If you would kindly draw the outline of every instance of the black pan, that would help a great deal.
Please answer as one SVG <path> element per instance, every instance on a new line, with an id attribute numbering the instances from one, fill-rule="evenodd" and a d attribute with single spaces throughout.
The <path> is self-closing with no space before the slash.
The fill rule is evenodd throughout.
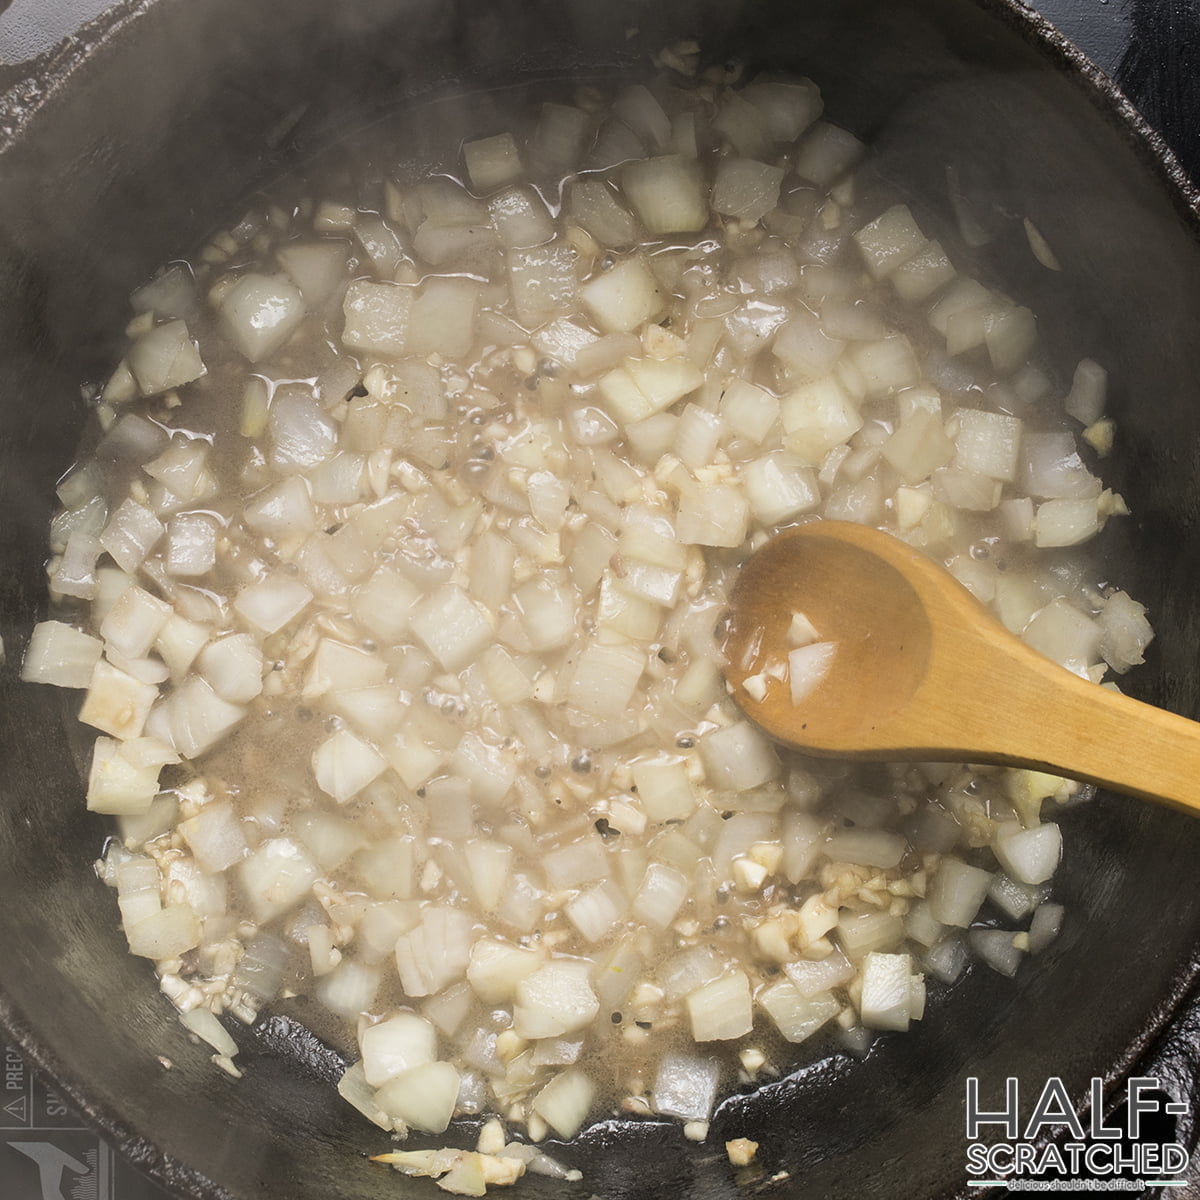
<path id="1" fill-rule="evenodd" d="M 442 1195 L 365 1162 L 382 1138 L 332 1093 L 338 1059 L 279 1013 L 242 1035 L 245 1079 L 225 1077 L 183 1033 L 144 963 L 126 955 L 111 895 L 90 873 L 106 827 L 84 814 L 67 701 L 52 690 L 18 684 L 15 672 L 31 625 L 44 614 L 43 550 L 55 479 L 68 463 L 83 420 L 79 383 L 101 378 L 116 352 L 126 295 L 162 260 L 193 248 L 252 189 L 332 140 L 350 113 L 375 112 L 462 82 L 473 88 L 602 71 L 640 61 L 665 42 L 696 35 L 710 59 L 733 57 L 818 78 L 833 116 L 878 146 L 883 170 L 931 226 L 953 236 L 944 183 L 948 165 L 997 232 L 974 267 L 1042 314 L 1052 362 L 1065 375 L 1082 352 L 1101 357 L 1110 371 L 1121 450 L 1107 472 L 1137 514 L 1108 533 L 1101 551 L 1130 591 L 1148 603 L 1159 635 L 1149 663 L 1128 681 L 1136 695 L 1193 717 L 1200 713 L 1200 404 L 1200 256 L 1194 195 L 1174 161 L 1119 97 L 1017 0 L 658 0 L 287 0 L 143 0 L 123 7 L 7 93 L 0 115 L 0 623 L 8 658 L 0 682 L 0 1015 L 18 1044 L 125 1153 L 181 1196 L 251 1200 L 334 1200 Z M 883 1038 L 863 1063 L 832 1053 L 780 1083 L 724 1103 L 706 1145 L 691 1145 L 671 1123 L 603 1121 L 554 1153 L 586 1173 L 578 1187 L 525 1179 L 509 1196 L 727 1197 L 747 1187 L 780 1197 L 942 1197 L 965 1189 L 964 1082 L 973 1075 L 992 1099 L 1014 1075 L 1031 1095 L 1054 1074 L 1081 1100 L 1094 1076 L 1114 1090 L 1139 1063 L 1191 1100 L 1197 1007 L 1191 996 L 1200 923 L 1200 821 L 1104 795 L 1063 817 L 1070 857 L 1055 887 L 1070 916 L 1061 940 L 1009 982 L 979 967 L 935 1000 L 911 1036 Z M 742 1134 L 760 1142 L 758 1183 L 736 1184 L 721 1143 Z M 1023 241 L 1023 215 L 1044 233 L 1064 266 L 1058 275 L 1036 265 Z M 1188 1114 L 1173 1132 L 1189 1146 L 1196 1134 Z"/>

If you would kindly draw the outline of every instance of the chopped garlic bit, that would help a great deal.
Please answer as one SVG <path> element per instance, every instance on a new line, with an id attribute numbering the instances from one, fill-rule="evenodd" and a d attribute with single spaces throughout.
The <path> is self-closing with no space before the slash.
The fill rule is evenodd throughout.
<path id="1" fill-rule="evenodd" d="M 747 1166 L 752 1162 L 756 1155 L 760 1144 L 747 1138 L 738 1138 L 726 1142 L 725 1147 L 728 1158 L 731 1164 L 735 1166 Z"/>

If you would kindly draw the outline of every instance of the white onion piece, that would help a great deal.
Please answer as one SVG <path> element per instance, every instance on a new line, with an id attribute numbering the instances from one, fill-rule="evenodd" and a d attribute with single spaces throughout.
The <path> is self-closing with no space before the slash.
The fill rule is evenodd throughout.
<path id="1" fill-rule="evenodd" d="M 461 1079 L 458 1072 L 450 1063 L 434 1062 L 407 1071 L 388 1082 L 376 1092 L 375 1099 L 381 1110 L 408 1126 L 430 1133 L 441 1133 L 448 1127 L 458 1099 Z"/>
<path id="2" fill-rule="evenodd" d="M 148 811 L 158 792 L 158 779 L 161 766 L 179 760 L 169 748 L 154 739 L 145 738 L 122 742 L 104 737 L 96 738 L 87 787 L 87 806 L 90 811 L 124 815 L 142 814 Z M 159 753 L 148 753 L 152 749 Z"/>
<path id="3" fill-rule="evenodd" d="M 800 958 L 784 965 L 784 972 L 801 997 L 810 998 L 829 992 L 850 982 L 855 974 L 854 967 L 842 952 L 836 948 L 823 959 L 810 959 Z"/>
<path id="4" fill-rule="evenodd" d="M 931 882 L 927 898 L 931 914 L 942 924 L 964 928 L 970 925 L 986 897 L 992 878 L 991 873 L 969 865 L 954 857 L 944 857 Z"/>
<path id="5" fill-rule="evenodd" d="M 136 571 L 145 557 L 155 546 L 164 533 L 164 528 L 152 512 L 131 499 L 123 502 L 117 509 L 100 537 L 100 544 L 123 570 L 130 573 Z"/>
<path id="6" fill-rule="evenodd" d="M 860 1013 L 864 1026 L 877 1029 L 907 1030 L 912 1017 L 912 963 L 908 954 L 888 954 L 875 952 L 867 955 L 864 961 Z"/>
<path id="7" fill-rule="evenodd" d="M 1107 372 L 1101 365 L 1088 357 L 1078 363 L 1075 370 L 1071 388 L 1063 403 L 1065 410 L 1085 426 L 1091 426 L 1104 415 L 1107 390 Z"/>
<path id="8" fill-rule="evenodd" d="M 1065 911 L 1061 904 L 1043 904 L 1034 913 L 1028 933 L 1028 949 L 1031 954 L 1040 953 L 1057 937 L 1060 931 Z"/>
<path id="9" fill-rule="evenodd" d="M 689 993 L 686 998 L 686 1006 L 693 1038 L 698 1042 L 736 1039 L 749 1033 L 753 1024 L 752 1002 L 749 980 L 743 971 L 733 971 L 722 977 L 712 981 Z"/>
<path id="10" fill-rule="evenodd" d="M 202 376 L 206 370 L 196 346 L 184 321 L 173 320 L 154 328 L 137 339 L 130 348 L 127 359 L 129 367 L 143 395 L 149 396 L 181 386 Z"/>
<path id="11" fill-rule="evenodd" d="M 378 1087 L 406 1071 L 436 1061 L 437 1041 L 436 1031 L 430 1022 L 412 1012 L 401 1012 L 385 1020 L 366 1027 L 359 1036 L 364 1074 L 368 1084 Z"/>
<path id="12" fill-rule="evenodd" d="M 1020 962 L 1023 952 L 1014 942 L 1015 934 L 1010 931 L 994 929 L 971 929 L 967 936 L 971 949 L 983 962 L 1002 975 L 1011 976 L 1015 974 Z"/>
<path id="13" fill-rule="evenodd" d="M 187 905 L 173 904 L 165 907 L 159 912 L 126 926 L 125 930 L 131 954 L 158 960 L 175 958 L 198 945 L 200 937 L 200 926 L 195 914 Z"/>
<path id="14" fill-rule="evenodd" d="M 240 615 L 268 635 L 277 632 L 300 614 L 313 598 L 312 592 L 302 584 L 281 574 L 276 574 L 244 587 L 238 593 L 234 601 L 234 607 Z"/>
<path id="15" fill-rule="evenodd" d="M 792 983 L 781 979 L 762 990 L 756 1001 L 769 1015 L 783 1037 L 789 1042 L 799 1043 L 812 1036 L 838 1014 L 842 1005 L 827 992 L 804 996 Z"/>
<path id="16" fill-rule="evenodd" d="M 556 958 L 518 981 L 513 1012 L 513 1030 L 521 1037 L 529 1039 L 561 1036 L 585 1028 L 599 1012 L 599 1003 L 589 981 L 590 970 L 587 963 Z"/>
<path id="17" fill-rule="evenodd" d="M 668 155 L 628 164 L 622 172 L 622 187 L 635 213 L 649 234 L 658 235 L 697 232 L 705 226 L 709 216 L 700 164 L 681 155 Z"/>
<path id="18" fill-rule="evenodd" d="M 788 684 L 792 705 L 799 705 L 815 692 L 831 669 L 837 650 L 837 642 L 814 642 L 790 651 L 788 655 Z"/>
<path id="19" fill-rule="evenodd" d="M 228 801 L 208 803 L 194 816 L 179 822 L 178 829 L 202 870 L 212 873 L 223 871 L 241 859 L 247 851 L 247 844 L 239 818 Z"/>
<path id="20" fill-rule="evenodd" d="M 710 784 L 721 790 L 745 791 L 761 785 L 776 777 L 779 769 L 779 763 L 769 740 L 745 720 L 707 734 L 699 741 L 699 749 Z"/>
<path id="21" fill-rule="evenodd" d="M 160 706 L 166 721 L 166 730 L 170 743 L 184 757 L 193 758 L 212 748 L 244 718 L 246 709 L 221 698 L 206 681 L 197 676 L 190 676 Z"/>
<path id="22" fill-rule="evenodd" d="M 253 363 L 268 357 L 283 346 L 302 320 L 305 313 L 304 299 L 294 285 L 284 276 L 269 276 L 249 272 L 241 277 L 225 297 L 221 306 L 221 317 L 225 329 L 243 354 Z"/>
<path id="23" fill-rule="evenodd" d="M 80 720 L 118 739 L 129 740 L 140 735 L 158 694 L 158 689 L 137 679 L 102 659 L 94 667 L 84 701 L 79 714 Z"/>
<path id="24" fill-rule="evenodd" d="M 34 625 L 21 668 L 21 678 L 28 682 L 51 684 L 62 687 L 83 688 L 88 686 L 103 648 L 99 639 L 59 621 L 49 620 Z"/>
<path id="25" fill-rule="evenodd" d="M 582 1126 L 591 1108 L 595 1093 L 595 1085 L 583 1071 L 572 1068 L 555 1076 L 533 1099 L 533 1111 L 564 1139 L 573 1138 Z"/>
<path id="26" fill-rule="evenodd" d="M 1044 883 L 1053 875 L 1058 866 L 1062 849 L 1061 827 L 1051 822 L 1045 822 L 1032 829 L 1023 829 L 1018 822 L 1003 823 L 993 844 L 997 858 L 1006 872 L 1020 882 L 1032 885 Z"/>
<path id="27" fill-rule="evenodd" d="M 461 977 L 465 972 L 469 959 L 474 921 L 468 912 L 441 906 L 432 906 L 423 911 L 420 925 L 397 940 L 395 951 L 401 985 L 408 996 L 417 998 L 433 994 Z"/>
<path id="28" fill-rule="evenodd" d="M 703 1121 L 710 1117 L 715 1099 L 720 1070 L 716 1058 L 668 1052 L 660 1061 L 652 1092 L 655 1111 L 685 1120 Z"/>
<path id="29" fill-rule="evenodd" d="M 661 863 L 651 863 L 647 869 L 633 901 L 632 909 L 635 916 L 654 928 L 666 929 L 675 918 L 690 893 L 690 880 L 681 872 Z"/>

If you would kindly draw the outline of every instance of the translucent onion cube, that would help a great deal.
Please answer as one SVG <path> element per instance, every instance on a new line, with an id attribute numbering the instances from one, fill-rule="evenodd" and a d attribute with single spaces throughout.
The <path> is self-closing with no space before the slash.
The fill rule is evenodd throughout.
<path id="1" fill-rule="evenodd" d="M 100 736 L 94 744 L 87 789 L 87 806 L 90 811 L 124 815 L 144 813 L 148 811 L 158 791 L 158 781 L 161 765 L 179 760 L 168 747 L 154 739 L 144 738 L 123 742 Z"/>
<path id="2" fill-rule="evenodd" d="M 544 950 L 528 949 L 490 938 L 482 938 L 472 946 L 466 974 L 468 982 L 480 1000 L 489 1005 L 506 1004 L 514 999 L 519 983 L 544 965 L 546 960 Z"/>
<path id="3" fill-rule="evenodd" d="M 829 673 L 837 652 L 837 642 L 813 642 L 790 651 L 788 657 L 788 684 L 792 705 L 799 705 L 814 692 Z"/>
<path id="4" fill-rule="evenodd" d="M 319 306 L 332 295 L 334 290 L 347 274 L 347 246 L 345 242 L 320 240 L 309 242 L 288 242 L 275 252 L 280 264 L 295 284 L 309 307 Z"/>
<path id="5" fill-rule="evenodd" d="M 541 246 L 509 251 L 506 259 L 513 302 L 517 317 L 523 326 L 533 329 L 556 317 L 571 314 L 578 304 L 578 280 L 577 251 L 565 243 L 554 241 Z"/>
<path id="6" fill-rule="evenodd" d="M 400 1012 L 385 1020 L 366 1027 L 360 1035 L 359 1040 L 365 1077 L 372 1086 L 377 1087 L 408 1070 L 437 1060 L 437 1036 L 435 1028 L 428 1020 L 412 1012 Z"/>
<path id="7" fill-rule="evenodd" d="M 863 967 L 860 1012 L 863 1024 L 869 1028 L 903 1031 L 908 1029 L 913 1013 L 912 961 L 909 955 L 873 952 L 866 956 Z"/>
<path id="8" fill-rule="evenodd" d="M 622 187 L 627 199 L 649 234 L 654 235 L 698 232 L 708 223 L 709 213 L 701 165 L 698 161 L 679 155 L 669 155 L 626 164 L 621 176 Z"/>
<path id="9" fill-rule="evenodd" d="M 140 681 L 102 659 L 96 663 L 89 682 L 88 691 L 79 714 L 80 720 L 118 739 L 125 740 L 138 737 L 142 731 L 158 693 L 157 687 Z"/>
<path id="10" fill-rule="evenodd" d="M 137 659 L 147 654 L 165 623 L 173 611 L 170 605 L 137 586 L 130 586 L 125 589 L 101 622 L 100 633 L 110 647 L 126 658 Z"/>
<path id="11" fill-rule="evenodd" d="M 167 570 L 171 575 L 179 577 L 193 577 L 205 574 L 215 566 L 218 526 L 213 518 L 201 513 L 181 513 L 171 519 L 168 528 Z"/>
<path id="12" fill-rule="evenodd" d="M 626 908 L 624 897 L 614 883 L 606 881 L 591 888 L 572 898 L 565 906 L 565 912 L 568 919 L 585 941 L 594 943 L 603 939 L 624 915 Z"/>
<path id="13" fill-rule="evenodd" d="M 279 572 L 244 587 L 237 594 L 233 606 L 239 614 L 266 634 L 276 633 L 302 612 L 313 598 L 313 593 L 301 583 Z"/>
<path id="14" fill-rule="evenodd" d="M 435 277 L 426 280 L 419 289 L 409 315 L 405 348 L 407 353 L 420 356 L 440 354 L 449 358 L 461 358 L 467 354 L 475 340 L 481 285 L 474 280 L 458 277 Z"/>
<path id="15" fill-rule="evenodd" d="M 246 711 L 243 707 L 231 703 L 218 696 L 204 679 L 192 675 L 168 697 L 161 707 L 166 720 L 166 728 L 171 743 L 180 754 L 188 758 L 195 758 L 214 746 L 242 720 Z"/>
<path id="16" fill-rule="evenodd" d="M 462 977 L 468 965 L 475 924 L 473 917 L 467 911 L 441 906 L 431 906 L 422 913 L 421 924 L 399 937 L 395 947 L 396 962 L 402 988 L 407 996 L 417 998 L 434 994 Z"/>
<path id="17" fill-rule="evenodd" d="M 845 442 L 862 427 L 863 421 L 854 402 L 838 382 L 831 377 L 802 385 L 780 400 L 780 413 L 785 433 L 785 447 L 807 465 L 818 467 L 828 451 Z"/>
<path id="18" fill-rule="evenodd" d="M 21 668 L 21 677 L 24 681 L 49 684 L 61 687 L 84 688 L 88 686 L 102 651 L 102 643 L 96 638 L 62 622 L 51 620 L 42 622 L 34 626 Z"/>
<path id="19" fill-rule="evenodd" d="M 1023 952 L 1014 941 L 1014 934 L 1011 930 L 989 929 L 972 929 L 966 934 L 971 951 L 995 971 L 1007 977 L 1013 976 L 1018 968 Z"/>
<path id="20" fill-rule="evenodd" d="M 302 477 L 297 475 L 288 477 L 257 492 L 247 501 L 242 514 L 245 524 L 257 532 L 276 539 L 290 535 L 303 536 L 315 530 L 317 521 L 308 486 Z"/>
<path id="21" fill-rule="evenodd" d="M 599 273 L 580 288 L 580 300 L 604 333 L 627 333 L 639 328 L 658 314 L 663 308 L 664 296 L 659 283 L 642 257 L 634 256 L 622 260 L 606 272 Z"/>
<path id="22" fill-rule="evenodd" d="M 376 1092 L 375 1100 L 381 1109 L 407 1126 L 429 1133 L 441 1133 L 448 1127 L 457 1103 L 461 1084 L 460 1073 L 448 1062 L 435 1062 L 409 1070 L 391 1080 Z"/>
<path id="23" fill-rule="evenodd" d="M 534 1098 L 532 1105 L 534 1111 L 562 1138 L 569 1139 L 579 1132 L 591 1108 L 595 1093 L 595 1085 L 587 1074 L 577 1068 L 570 1068 L 556 1076 Z"/>
<path id="24" fill-rule="evenodd" d="M 599 1002 L 590 982 L 590 963 L 561 959 L 551 961 L 517 983 L 513 1015 L 513 1029 L 521 1038 L 532 1039 L 561 1036 L 586 1028 L 599 1013 Z"/>
<path id="25" fill-rule="evenodd" d="M 1097 498 L 1071 499 L 1062 498 L 1048 500 L 1037 506 L 1034 518 L 1034 543 L 1041 548 L 1065 547 L 1080 544 L 1088 540 L 1098 532 L 1102 524 Z"/>
<path id="26" fill-rule="evenodd" d="M 740 489 L 730 484 L 713 483 L 688 489 L 681 495 L 676 526 L 679 540 L 684 544 L 717 547 L 736 547 L 744 541 L 748 530 L 750 513 L 749 506 Z"/>
<path id="27" fill-rule="evenodd" d="M 713 210 L 724 215 L 731 216 L 751 224 L 758 222 L 777 205 L 784 172 L 782 168 L 771 166 L 753 159 L 726 157 L 718 160 L 713 183 L 711 202 Z"/>
<path id="28" fill-rule="evenodd" d="M 400 356 L 405 354 L 410 317 L 416 289 L 391 283 L 377 283 L 365 280 L 355 280 L 349 285 L 343 305 L 345 321 L 342 338 L 344 344 L 351 349 L 370 351 L 390 356 Z"/>
<path id="29" fill-rule="evenodd" d="M 463 143 L 464 162 L 473 189 L 478 193 L 488 193 L 522 179 L 523 169 L 519 153 L 513 137 L 509 132 Z"/>
<path id="30" fill-rule="evenodd" d="M 305 304 L 300 292 L 285 275 L 265 276 L 254 272 L 242 276 L 225 297 L 221 306 L 221 322 L 234 343 L 251 362 L 257 362 L 269 356 L 282 347 L 303 320 L 305 313 Z"/>
<path id="31" fill-rule="evenodd" d="M 895 334 L 877 341 L 860 343 L 851 351 L 851 358 L 862 379 L 868 399 L 878 399 L 917 384 L 921 376 L 921 370 L 912 344 L 904 334 Z"/>
<path id="32" fill-rule="evenodd" d="M 637 760 L 631 765 L 639 803 L 651 822 L 685 821 L 695 810 L 697 801 L 695 791 L 684 762 L 677 758 L 658 757 Z"/>
<path id="33" fill-rule="evenodd" d="M 691 880 L 681 872 L 670 866 L 660 863 L 651 863 L 648 867 L 633 901 L 633 912 L 638 919 L 655 928 L 666 929 L 676 917 L 691 891 Z"/>
<path id="34" fill-rule="evenodd" d="M 341 729 L 319 745 L 312 755 L 313 769 L 318 787 L 340 804 L 346 803 L 380 775 L 387 767 L 387 762 L 374 747 L 347 729 Z"/>
<path id="35" fill-rule="evenodd" d="M 708 733 L 699 741 L 699 749 L 709 785 L 720 791 L 746 791 L 758 787 L 776 777 L 779 770 L 779 763 L 769 740 L 747 721 L 740 722 Z"/>
<path id="36" fill-rule="evenodd" d="M 451 760 L 451 769 L 468 784 L 472 799 L 494 807 L 502 804 L 511 789 L 516 777 L 516 768 L 511 758 L 496 747 L 488 745 L 476 732 L 468 731 L 462 738 Z"/>
<path id="37" fill-rule="evenodd" d="M 958 431 L 955 437 L 956 456 L 954 465 L 960 469 L 1008 482 L 1016 479 L 1023 422 L 1014 417 L 980 410 L 960 409 L 957 413 Z"/>
<path id="38" fill-rule="evenodd" d="M 492 195 L 488 202 L 488 211 L 502 242 L 509 248 L 523 248 L 543 243 L 551 239 L 556 231 L 554 219 L 535 190 L 528 187 L 511 187 Z"/>
<path id="39" fill-rule="evenodd" d="M 209 454 L 208 443 L 200 439 L 180 441 L 177 437 L 160 456 L 145 465 L 144 469 L 147 475 L 163 484 L 173 495 L 184 501 L 194 500 L 210 486 L 207 474 Z"/>
<path id="40" fill-rule="evenodd" d="M 900 265 L 905 262 L 925 246 L 927 241 L 906 205 L 895 205 L 853 235 L 870 274 L 876 279 L 886 278 Z"/>
<path id="41" fill-rule="evenodd" d="M 659 1064 L 652 1093 L 653 1106 L 658 1113 L 688 1121 L 704 1121 L 711 1115 L 719 1079 L 720 1065 L 717 1058 L 672 1052 L 663 1056 Z"/>
<path id="42" fill-rule="evenodd" d="M 261 649 L 256 641 L 248 634 L 236 634 L 227 636 L 209 644 L 200 654 L 197 661 L 199 671 L 220 698 L 236 704 L 245 704 L 262 693 L 264 661 Z"/>
<path id="43" fill-rule="evenodd" d="M 761 523 L 768 526 L 778 524 L 790 518 L 815 509 L 822 499 L 815 471 L 787 453 L 773 453 L 751 461 L 740 468 L 739 472 L 751 510 Z"/>
<path id="44" fill-rule="evenodd" d="M 128 352 L 126 360 L 143 396 L 151 396 L 181 386 L 202 376 L 206 371 L 196 344 L 192 339 L 184 320 L 174 320 L 155 327 L 135 340 Z"/>
<path id="45" fill-rule="evenodd" d="M 268 429 L 271 445 L 271 463 L 282 472 L 309 469 L 331 457 L 336 450 L 338 441 L 338 426 L 328 415 L 310 388 L 304 385 L 284 385 L 277 388 L 268 416 Z"/>
<path id="46" fill-rule="evenodd" d="M 1041 884 L 1049 880 L 1057 869 L 1061 855 L 1062 841 L 1060 826 L 1050 821 L 1029 829 L 1023 829 L 1018 822 L 1003 824 L 992 846 L 1003 869 L 1016 880 L 1029 885 Z"/>
<path id="47" fill-rule="evenodd" d="M 292 839 L 283 837 L 265 840 L 239 864 L 237 872 L 242 891 L 248 902 L 254 918 L 259 924 L 264 924 L 292 908 L 307 894 L 319 875 L 318 869 L 301 845 Z"/>
<path id="48" fill-rule="evenodd" d="M 963 928 L 970 925 L 987 895 L 992 881 L 992 873 L 969 865 L 956 858 L 947 856 L 943 858 L 930 884 L 927 897 L 930 913 L 943 924 Z"/>
<path id="49" fill-rule="evenodd" d="M 124 927 L 131 954 L 158 960 L 175 958 L 196 947 L 200 940 L 200 924 L 191 908 L 183 903 L 164 906 L 159 912 Z"/>
<path id="50" fill-rule="evenodd" d="M 799 958 L 782 966 L 785 974 L 802 997 L 810 998 L 850 983 L 855 976 L 855 967 L 839 949 L 835 949 L 823 959 L 811 959 Z M 834 923 L 837 915 L 834 910 Z"/>
<path id="51" fill-rule="evenodd" d="M 411 630 L 446 670 L 457 671 L 479 655 L 493 638 L 493 627 L 485 612 L 456 584 L 446 584 L 431 593 L 412 608 L 409 622 Z"/>
<path id="52" fill-rule="evenodd" d="M 310 662 L 301 693 L 302 699 L 312 700 L 334 691 L 377 686 L 385 681 L 387 672 L 386 663 L 378 656 L 327 636 L 319 642 Z"/>
<path id="53" fill-rule="evenodd" d="M 99 538 L 100 545 L 125 572 L 134 573 L 166 531 L 153 512 L 131 499 L 126 499 L 116 510 Z"/>
<path id="54" fill-rule="evenodd" d="M 203 871 L 215 874 L 230 867 L 246 854 L 247 845 L 240 818 L 229 801 L 214 801 L 205 805 L 193 816 L 179 822 L 177 827 L 197 863 Z"/>
<path id="55" fill-rule="evenodd" d="M 686 1003 L 693 1039 L 698 1042 L 736 1039 L 749 1033 L 753 1026 L 753 1009 L 749 978 L 743 971 L 735 970 L 696 989 L 687 995 Z"/>
<path id="56" fill-rule="evenodd" d="M 758 443 L 764 439 L 779 416 L 779 400 L 765 389 L 734 376 L 727 383 L 721 396 L 720 414 L 727 426 L 737 435 Z"/>
<path id="57" fill-rule="evenodd" d="M 200 651 L 208 641 L 210 633 L 209 627 L 174 613 L 167 620 L 155 641 L 155 649 L 168 668 L 173 681 L 179 682 L 191 666 Z"/>
<path id="58" fill-rule="evenodd" d="M 789 1042 L 798 1043 L 810 1037 L 838 1015 L 842 1005 L 827 992 L 805 996 L 788 980 L 781 980 L 764 988 L 758 997 L 758 1003 L 769 1015 L 783 1037 Z"/>
<path id="59" fill-rule="evenodd" d="M 600 719 L 618 717 L 627 711 L 645 669 L 645 653 L 631 646 L 592 643 L 584 650 L 575 666 L 565 698 L 570 705 L 588 715 Z"/>

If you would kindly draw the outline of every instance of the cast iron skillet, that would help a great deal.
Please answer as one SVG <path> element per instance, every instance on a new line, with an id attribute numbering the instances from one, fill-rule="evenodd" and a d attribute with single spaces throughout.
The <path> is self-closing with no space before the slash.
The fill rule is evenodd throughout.
<path id="1" fill-rule="evenodd" d="M 1138 514 L 1108 535 L 1102 551 L 1134 594 L 1148 603 L 1159 634 L 1151 661 L 1130 683 L 1137 695 L 1193 717 L 1200 713 L 1198 384 L 1200 373 L 1200 260 L 1193 195 L 1171 158 L 1118 97 L 1016 0 L 612 0 L 361 0 L 353 5 L 317 0 L 144 0 L 121 10 L 8 94 L 0 115 L 0 627 L 9 655 L 0 683 L 0 1015 L 20 1045 L 124 1152 L 183 1197 L 330 1200 L 442 1195 L 365 1162 L 383 1139 L 331 1092 L 337 1059 L 282 1015 L 241 1036 L 246 1077 L 238 1083 L 216 1070 L 180 1029 L 142 962 L 126 955 L 111 896 L 90 874 L 105 826 L 83 814 L 82 790 L 69 745 L 70 705 L 52 690 L 18 685 L 15 673 L 31 624 L 44 613 L 43 549 L 55 479 L 69 461 L 82 422 L 79 381 L 100 379 L 114 356 L 127 293 L 165 259 L 193 247 L 246 193 L 335 136 L 340 112 L 375 111 L 466 79 L 474 88 L 637 63 L 667 40 L 697 36 L 711 59 L 733 56 L 818 78 L 833 116 L 879 146 L 883 172 L 912 198 L 927 225 L 952 237 L 943 181 L 949 164 L 996 233 L 976 265 L 1041 314 L 1053 362 L 1064 375 L 1081 352 L 1100 356 L 1111 372 L 1121 451 L 1107 472 Z M 578 1188 L 527 1178 L 509 1196 L 726 1197 L 741 1192 L 720 1146 L 741 1134 L 760 1141 L 761 1186 L 782 1197 L 941 1197 L 964 1188 L 964 1078 L 978 1075 L 985 1096 L 999 1096 L 1008 1075 L 1034 1093 L 1054 1073 L 1081 1097 L 1093 1075 L 1115 1084 L 1141 1059 L 1190 1093 L 1200 890 L 1189 884 L 1200 847 L 1200 821 L 1104 795 L 1091 808 L 1064 815 L 1070 858 L 1056 887 L 1071 916 L 1061 940 L 1010 983 L 978 968 L 935 1002 L 909 1037 L 884 1037 L 862 1064 L 836 1054 L 718 1110 L 709 1143 L 696 1147 L 668 1123 L 603 1121 L 555 1153 L 586 1172 Z M 1035 264 L 1017 217 L 1032 218 L 1063 263 L 1058 275 Z M 1192 1143 L 1192 1121 L 1182 1118 L 1177 1136 Z"/>

